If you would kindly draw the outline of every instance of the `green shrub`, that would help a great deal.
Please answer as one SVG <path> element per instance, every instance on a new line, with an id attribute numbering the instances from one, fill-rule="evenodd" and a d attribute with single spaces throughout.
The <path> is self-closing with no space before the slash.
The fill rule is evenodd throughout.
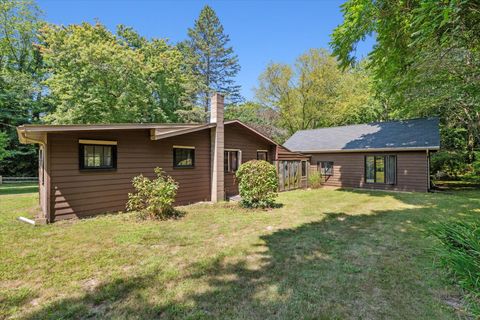
<path id="1" fill-rule="evenodd" d="M 469 166 L 468 172 L 464 175 L 464 179 L 472 181 L 475 182 L 480 183 L 480 151 L 476 151 L 475 153 L 474 151 L 474 157 L 473 161 Z"/>
<path id="2" fill-rule="evenodd" d="M 241 198 L 241 204 L 245 207 L 256 208 L 260 207 L 261 208 L 273 207 L 275 203 L 275 198 L 277 197 L 278 181 L 277 173 L 275 167 L 271 164 L 262 160 L 253 160 L 242 164 L 236 172 L 236 176 L 239 182 L 239 191 Z"/>
<path id="3" fill-rule="evenodd" d="M 164 219 L 176 216 L 177 212 L 173 207 L 173 203 L 175 199 L 178 187 L 178 185 L 173 178 L 165 174 L 161 168 L 155 168 L 154 171 L 157 177 L 152 180 L 142 175 L 137 176 L 133 178 L 132 182 L 135 192 L 128 194 L 127 211 L 138 211 L 140 218 L 160 219 Z"/>
<path id="4" fill-rule="evenodd" d="M 431 159 L 431 170 L 432 174 L 438 178 L 442 178 L 457 179 L 461 175 L 465 173 L 467 169 L 467 158 L 468 154 L 464 151 L 448 151 L 444 150 L 432 154 Z"/>
<path id="5" fill-rule="evenodd" d="M 440 264 L 446 268 L 453 276 L 454 278 L 470 295 L 473 310 L 480 310 L 480 306 L 479 302 L 480 296 L 480 224 L 476 222 L 464 222 L 453 221 L 449 222 L 437 224 L 430 230 L 431 235 L 440 240 L 440 245 L 437 249 Z"/>
<path id="6" fill-rule="evenodd" d="M 318 188 L 322 186 L 323 182 L 323 178 L 319 171 L 314 171 L 312 170 L 308 177 L 308 186 L 311 188 Z"/>

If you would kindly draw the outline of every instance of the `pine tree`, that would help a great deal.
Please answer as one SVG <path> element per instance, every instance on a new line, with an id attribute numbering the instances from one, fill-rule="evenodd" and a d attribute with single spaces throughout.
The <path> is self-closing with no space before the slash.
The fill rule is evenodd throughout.
<path id="1" fill-rule="evenodd" d="M 201 11 L 199 17 L 195 22 L 194 27 L 188 29 L 188 33 L 189 39 L 187 43 L 190 52 L 193 56 L 193 68 L 199 80 L 198 94 L 197 96 L 199 104 L 208 112 L 209 100 L 213 92 L 219 92 L 225 95 L 227 103 L 236 103 L 243 100 L 240 94 L 240 86 L 236 84 L 234 79 L 240 70 L 238 57 L 234 52 L 232 47 L 228 46 L 230 39 L 228 35 L 224 33 L 224 29 L 218 17 L 213 9 L 207 5 Z"/>

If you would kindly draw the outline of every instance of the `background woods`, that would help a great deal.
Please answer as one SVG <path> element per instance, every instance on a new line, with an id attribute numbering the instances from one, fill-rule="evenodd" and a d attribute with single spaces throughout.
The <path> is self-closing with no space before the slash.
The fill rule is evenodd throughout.
<path id="1" fill-rule="evenodd" d="M 59 26 L 43 21 L 41 12 L 33 0 L 4 0 L 0 4 L 0 175 L 36 175 L 36 150 L 34 146 L 19 145 L 14 128 L 21 124 L 36 123 L 203 122 L 208 115 L 208 98 L 213 91 L 225 93 L 227 103 L 226 118 L 245 121 L 281 143 L 297 130 L 367 122 L 429 116 L 439 116 L 442 124 L 442 150 L 433 157 L 432 171 L 451 177 L 479 178 L 480 172 L 479 158 L 480 132 L 480 6 L 476 1 L 456 0 L 429 1 L 425 0 L 395 2 L 366 0 L 349 0 L 342 5 L 343 21 L 331 34 L 331 49 L 310 49 L 289 63 L 270 62 L 259 76 L 253 101 L 244 101 L 236 80 L 240 67 L 240 60 L 230 43 L 230 37 L 212 7 L 205 6 L 186 33 L 185 40 L 175 43 L 162 38 L 147 38 L 124 24 L 111 31 L 102 23 Z M 375 37 L 376 44 L 366 59 L 358 61 L 355 57 L 356 47 L 367 37 Z"/>
<path id="2" fill-rule="evenodd" d="M 451 175 L 466 174 L 477 179 L 480 174 L 478 170 L 479 157 L 478 150 L 480 143 L 480 26 L 480 3 L 476 1 L 456 0 L 428 1 L 396 1 L 351 0 L 342 5 L 344 22 L 334 30 L 332 37 L 333 54 L 337 57 L 344 69 L 357 64 L 353 55 L 357 45 L 369 35 L 375 35 L 376 43 L 365 66 L 372 73 L 374 95 L 384 108 L 385 115 L 390 118 L 403 118 L 423 116 L 439 116 L 442 124 L 442 151 L 434 157 L 433 169 Z"/>

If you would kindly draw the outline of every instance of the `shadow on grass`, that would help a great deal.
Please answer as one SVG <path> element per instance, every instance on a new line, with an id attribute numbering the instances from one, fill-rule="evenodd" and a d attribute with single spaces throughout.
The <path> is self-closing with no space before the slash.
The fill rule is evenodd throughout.
<path id="1" fill-rule="evenodd" d="M 160 216 L 151 215 L 145 212 L 139 211 L 135 212 L 135 214 L 138 220 L 142 221 L 155 220 L 159 221 L 172 220 L 177 220 L 182 218 L 188 213 L 184 210 L 183 210 L 176 208 L 172 208 L 172 209 Z"/>
<path id="2" fill-rule="evenodd" d="M 33 291 L 27 288 L 21 288 L 14 290 L 0 290 L 0 318 L 2 319 L 7 318 L 7 316 L 15 311 L 19 307 L 26 304 L 31 301 L 35 298 Z"/>
<path id="3" fill-rule="evenodd" d="M 147 274 L 113 280 L 79 297 L 62 299 L 29 315 L 28 319 L 91 318 L 122 318 L 209 319 L 214 318 L 233 319 L 356 319 L 360 318 L 379 319 L 446 319 L 455 317 L 453 310 L 445 304 L 446 299 L 457 298 L 458 292 L 445 284 L 446 278 L 432 268 L 431 240 L 424 237 L 424 228 L 428 222 L 473 214 L 478 205 L 476 200 L 438 198 L 426 206 L 395 210 L 377 211 L 367 215 L 348 215 L 342 212 L 328 212 L 322 220 L 304 224 L 295 228 L 279 230 L 262 236 L 245 258 L 232 259 L 215 257 L 183 267 L 181 277 L 165 282 L 161 270 Z M 367 191 L 366 193 L 378 196 L 392 195 Z M 189 289 L 175 293 L 176 287 Z M 401 194 L 393 196 L 404 198 Z"/>
<path id="4" fill-rule="evenodd" d="M 38 192 L 38 184 L 32 184 L 21 183 L 17 184 L 4 184 L 0 185 L 0 195 L 11 195 L 18 194 L 33 193 Z"/>

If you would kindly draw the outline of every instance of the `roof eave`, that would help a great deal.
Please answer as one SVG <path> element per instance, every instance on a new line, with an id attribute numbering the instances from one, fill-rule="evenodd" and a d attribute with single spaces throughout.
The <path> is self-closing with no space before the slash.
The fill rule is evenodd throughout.
<path id="1" fill-rule="evenodd" d="M 184 128 L 176 130 L 174 130 L 164 133 L 159 133 L 158 134 L 157 129 L 151 129 L 151 140 L 158 140 L 166 138 L 185 134 L 212 128 L 216 126 L 215 122 L 214 123 L 206 124 L 202 126 L 198 126 L 190 128 Z"/>
<path id="2" fill-rule="evenodd" d="M 88 131 L 111 130 L 141 130 L 145 129 L 166 128 L 176 128 L 181 129 L 192 128 L 196 127 L 203 126 L 203 124 L 156 124 L 146 123 L 144 124 L 98 124 L 76 125 L 22 125 L 18 127 L 25 131 L 32 132 L 58 132 L 81 131 Z"/>
<path id="3" fill-rule="evenodd" d="M 38 144 L 42 145 L 46 144 L 46 133 L 44 132 L 36 132 L 32 134 L 29 136 L 25 127 L 24 126 L 20 126 L 16 128 L 18 138 L 20 143 L 23 144 Z"/>
<path id="4" fill-rule="evenodd" d="M 433 151 L 437 151 L 441 148 L 438 146 L 432 146 L 428 147 L 420 147 L 398 148 L 377 148 L 355 149 L 340 149 L 318 150 L 294 150 L 292 151 L 303 153 L 338 153 L 361 152 L 393 152 L 416 151 L 421 151 L 426 150 Z"/>

